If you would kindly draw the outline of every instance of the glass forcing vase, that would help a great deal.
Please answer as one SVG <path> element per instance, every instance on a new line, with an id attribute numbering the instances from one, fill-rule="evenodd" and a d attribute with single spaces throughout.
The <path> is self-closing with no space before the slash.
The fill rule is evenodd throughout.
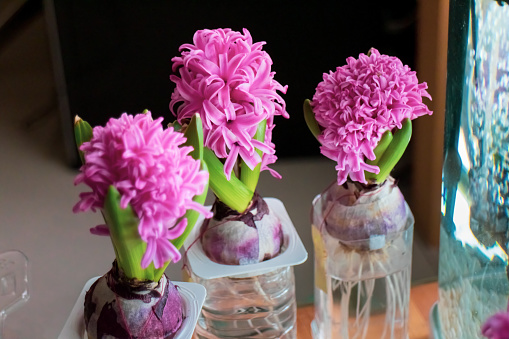
<path id="1" fill-rule="evenodd" d="M 389 194 L 375 192 L 365 193 L 371 196 L 367 201 L 360 197 L 353 206 L 343 200 L 349 199 L 348 194 L 341 191 L 335 183 L 314 199 L 312 209 L 312 232 L 315 254 L 315 316 L 311 326 L 314 339 L 371 339 L 408 339 L 408 315 L 410 288 L 412 247 L 413 241 L 413 217 L 397 186 L 391 181 L 384 190 L 391 190 Z M 394 204 L 379 204 L 383 201 L 398 201 Z M 355 220 L 351 226 L 346 225 L 349 219 Z"/>
<path id="2" fill-rule="evenodd" d="M 440 236 L 439 287 L 438 313 L 434 309 L 433 326 L 436 338 L 482 338 L 481 325 L 492 315 L 508 308 L 509 286 L 506 270 L 508 260 L 507 251 L 509 223 L 509 43 L 509 6 L 507 0 L 452 0 L 450 4 L 446 116 L 442 194 L 442 215 Z"/>

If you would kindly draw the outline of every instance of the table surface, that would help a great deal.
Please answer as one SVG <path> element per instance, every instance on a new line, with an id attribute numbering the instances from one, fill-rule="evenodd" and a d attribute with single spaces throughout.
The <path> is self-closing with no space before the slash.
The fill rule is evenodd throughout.
<path id="1" fill-rule="evenodd" d="M 438 282 L 433 282 L 414 286 L 411 288 L 409 314 L 409 339 L 428 339 L 430 334 L 429 317 L 429 313 L 432 306 L 438 299 Z M 297 338 L 302 339 L 312 339 L 310 324 L 314 316 L 314 306 L 312 305 L 299 307 L 297 313 Z"/>

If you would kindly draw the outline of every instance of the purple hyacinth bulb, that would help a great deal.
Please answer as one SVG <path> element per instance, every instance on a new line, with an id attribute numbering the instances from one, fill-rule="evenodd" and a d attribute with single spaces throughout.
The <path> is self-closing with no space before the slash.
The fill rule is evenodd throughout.
<path id="1" fill-rule="evenodd" d="M 201 243 L 205 253 L 209 259 L 220 264 L 235 265 L 254 264 L 270 259 L 279 254 L 283 243 L 282 225 L 279 219 L 269 208 L 265 201 L 256 192 L 252 204 L 245 212 L 241 214 L 231 209 L 221 202 L 217 200 L 213 207 L 214 217 L 205 221 L 202 227 Z"/>
<path id="2" fill-rule="evenodd" d="M 385 183 L 371 190 L 363 188 L 359 190 L 358 184 L 349 181 L 343 185 L 332 185 L 323 196 L 323 221 L 327 230 L 330 235 L 349 247 L 363 249 L 377 249 L 376 237 L 380 237 L 380 247 L 384 244 L 389 234 L 395 234 L 406 225 L 409 212 L 404 197 L 391 176 Z"/>
<path id="3" fill-rule="evenodd" d="M 132 279 L 126 280 L 118 270 L 115 263 L 113 269 L 97 280 L 86 293 L 85 302 L 85 324 L 89 339 L 116 338 L 120 339 L 129 338 L 147 339 L 152 338 L 168 339 L 173 338 L 182 325 L 183 319 L 183 301 L 176 287 L 164 274 L 159 282 L 140 282 Z"/>

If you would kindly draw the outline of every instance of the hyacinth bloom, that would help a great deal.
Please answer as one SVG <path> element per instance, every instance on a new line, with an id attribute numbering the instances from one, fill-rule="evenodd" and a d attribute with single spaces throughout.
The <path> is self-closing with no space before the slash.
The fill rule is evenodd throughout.
<path id="1" fill-rule="evenodd" d="M 482 326 L 481 331 L 482 335 L 490 339 L 509 339 L 509 307 L 507 312 L 501 312 L 497 313 L 489 318 Z"/>
<path id="2" fill-rule="evenodd" d="M 365 172 L 380 173 L 378 165 L 370 164 L 368 160 L 376 160 L 375 150 L 385 132 L 396 128 L 401 129 L 406 118 L 411 120 L 423 115 L 432 113 L 422 101 L 423 97 L 431 98 L 427 91 L 427 83 L 419 83 L 415 72 L 401 62 L 398 58 L 381 54 L 375 49 L 371 49 L 368 55 L 360 54 L 358 59 L 348 57 L 347 64 L 323 75 L 323 81 L 318 84 L 310 106 L 321 131 L 317 137 L 321 144 L 321 153 L 333 160 L 337 161 L 338 184 L 343 184 L 349 176 L 351 180 L 366 184 Z"/>
<path id="3" fill-rule="evenodd" d="M 169 77 L 177 86 L 171 97 L 170 108 L 180 124 L 198 111 L 204 123 L 204 145 L 213 151 L 218 158 L 226 159 L 224 163 L 224 175 L 230 180 L 233 168 L 239 157 L 252 170 L 261 162 L 261 170 L 270 169 L 266 166 L 276 161 L 274 145 L 271 140 L 275 114 L 288 117 L 284 101 L 278 92 L 286 93 L 287 87 L 280 84 L 274 79 L 274 74 L 271 70 L 272 60 L 262 48 L 265 42 L 253 42 L 250 34 L 247 29 L 243 29 L 243 34 L 230 29 L 198 30 L 194 35 L 192 44 L 184 44 L 180 47 L 181 55 L 173 58 L 172 70 L 179 73 Z M 258 141 L 254 136 L 261 122 L 266 121 L 265 137 Z M 275 172 L 271 171 L 274 176 L 278 176 Z"/>
<path id="4" fill-rule="evenodd" d="M 210 216 L 210 212 L 197 202 L 193 201 L 193 197 L 201 194 L 207 188 L 208 172 L 200 170 L 200 161 L 195 159 L 189 154 L 194 148 L 183 145 L 186 139 L 182 133 L 174 131 L 173 128 L 163 129 L 162 118 L 152 119 L 150 112 L 133 116 L 124 113 L 119 119 L 110 119 L 104 127 L 95 127 L 90 141 L 83 143 L 80 148 L 84 155 L 84 163 L 75 181 L 76 185 L 82 183 L 88 186 L 92 191 L 80 193 L 80 200 L 74 207 L 74 212 L 105 210 L 105 200 L 111 187 L 117 190 L 120 196 L 120 209 L 132 208 L 138 222 L 137 230 L 142 241 L 146 243 L 146 250 L 141 261 L 141 268 L 147 268 L 152 262 L 156 269 L 162 267 L 170 261 L 177 261 L 181 258 L 178 249 L 169 241 L 180 236 L 186 228 L 187 220 L 183 217 L 189 208 Z M 94 229 L 100 234 L 108 230 L 104 226 Z"/>

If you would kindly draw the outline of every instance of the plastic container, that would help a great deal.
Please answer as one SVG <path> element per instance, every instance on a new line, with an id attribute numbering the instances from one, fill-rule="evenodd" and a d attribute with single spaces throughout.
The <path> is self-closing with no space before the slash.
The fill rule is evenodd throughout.
<path id="1" fill-rule="evenodd" d="M 187 239 L 185 244 L 187 259 L 187 269 L 192 281 L 202 284 L 207 289 L 207 296 L 196 329 L 196 337 L 209 339 L 220 338 L 279 338 L 283 339 L 296 338 L 296 308 L 294 272 L 292 266 L 303 263 L 307 258 L 307 253 L 281 201 L 273 198 L 266 198 L 265 200 L 273 212 L 278 216 L 282 223 L 284 238 L 283 250 L 278 256 L 260 263 L 247 265 L 221 265 L 210 260 L 204 253 L 198 238 L 201 221 L 199 220 L 191 235 Z"/>
<path id="2" fill-rule="evenodd" d="M 19 307 L 27 302 L 29 298 L 28 283 L 28 260 L 22 252 L 14 250 L 0 253 L 0 339 L 3 337 L 3 323 L 9 313 L 11 313 Z"/>
<path id="3" fill-rule="evenodd" d="M 237 277 L 233 276 L 213 279 L 204 279 L 194 274 L 190 275 L 193 281 L 202 285 L 208 290 L 208 296 L 204 304 L 196 329 L 196 338 L 283 338 L 296 338 L 296 314 L 295 285 L 293 267 L 288 266 L 276 269 L 260 275 Z"/>

